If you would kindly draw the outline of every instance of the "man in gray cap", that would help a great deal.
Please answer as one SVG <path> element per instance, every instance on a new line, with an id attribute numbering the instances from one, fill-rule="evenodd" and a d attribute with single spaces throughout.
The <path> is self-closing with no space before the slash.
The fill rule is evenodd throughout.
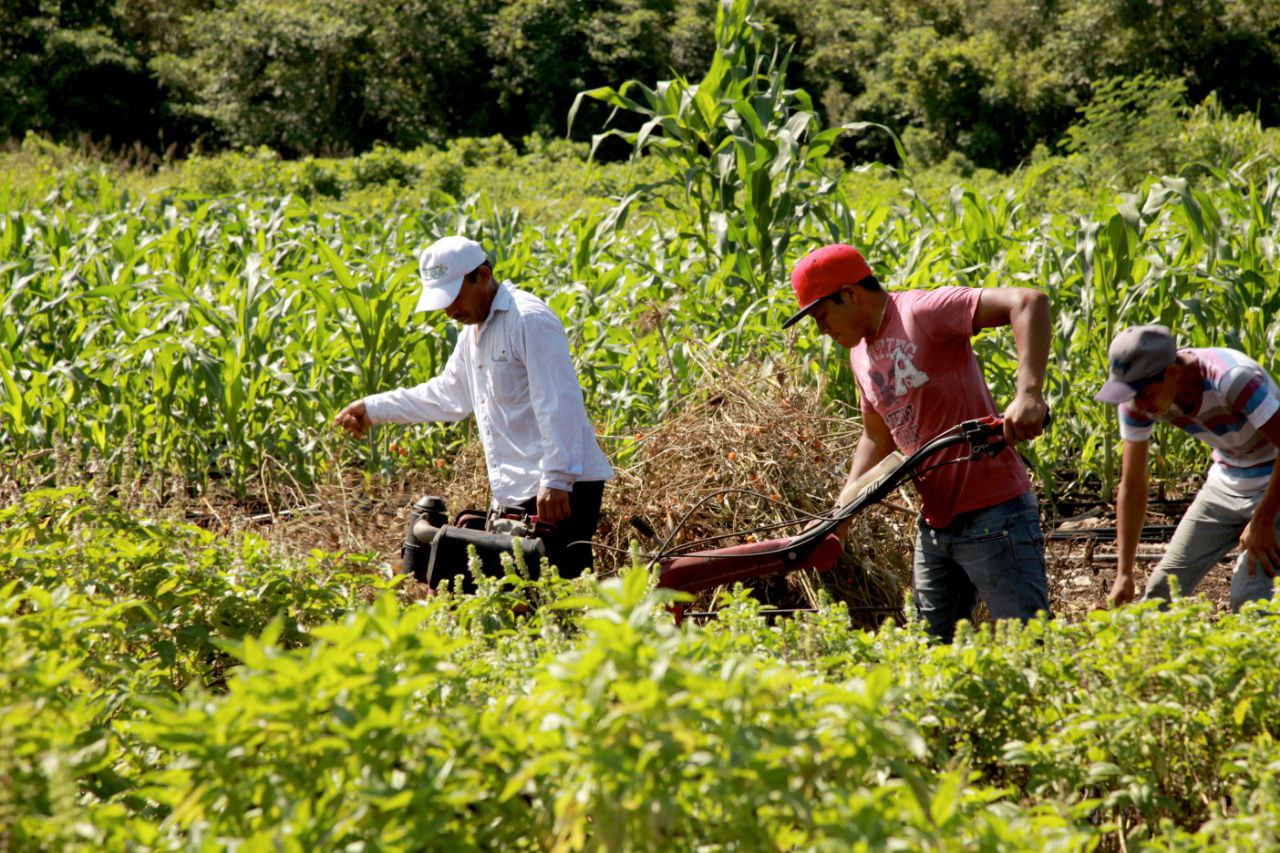
<path id="1" fill-rule="evenodd" d="M 569 578 L 592 566 L 591 540 L 598 524 L 604 483 L 614 472 L 600 449 L 586 410 L 561 319 L 538 297 L 494 279 L 486 253 L 478 243 L 462 236 L 447 236 L 425 249 L 418 260 L 423 289 L 416 311 L 443 310 L 449 318 L 465 326 L 442 373 L 423 384 L 373 395 L 353 402 L 336 415 L 333 423 L 359 438 L 375 423 L 455 422 L 474 414 L 485 455 L 494 505 L 536 512 L 540 521 L 555 526 L 554 534 L 546 539 L 548 558 Z"/>
<path id="2" fill-rule="evenodd" d="M 1177 348 L 1169 328 L 1156 324 L 1123 329 L 1112 341 L 1109 351 L 1109 378 L 1095 399 L 1118 406 L 1120 432 L 1124 443 L 1120 484 L 1117 500 L 1118 573 L 1109 598 L 1117 606 L 1134 599 L 1134 559 L 1147 507 L 1149 438 L 1156 420 L 1171 423 L 1213 447 L 1213 460 L 1204 485 L 1178 525 L 1168 549 L 1147 581 L 1145 599 L 1169 599 L 1169 577 L 1176 577 L 1183 593 L 1190 594 L 1213 566 L 1238 543 L 1243 549 L 1231 581 L 1230 606 L 1237 611 L 1245 601 L 1270 598 L 1273 578 L 1280 569 L 1280 542 L 1277 535 L 1277 519 L 1280 514 L 1280 479 L 1276 474 L 1280 442 L 1280 387 L 1258 363 L 1241 352 L 1224 348 Z"/>

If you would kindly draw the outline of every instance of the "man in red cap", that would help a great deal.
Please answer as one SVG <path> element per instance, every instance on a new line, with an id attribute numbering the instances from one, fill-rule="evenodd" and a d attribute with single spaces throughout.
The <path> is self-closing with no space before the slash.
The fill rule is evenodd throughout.
<path id="1" fill-rule="evenodd" d="M 802 308 L 784 323 L 784 328 L 812 315 L 821 331 L 851 351 L 851 364 L 861 397 L 863 432 L 855 449 L 848 481 L 852 482 L 896 449 L 909 454 L 940 433 L 965 420 L 996 414 L 997 410 L 974 353 L 970 339 L 984 329 L 1011 325 L 1018 356 L 1017 391 L 1003 415 L 1008 445 L 1040 435 L 1047 411 L 1042 388 L 1049 349 L 1050 317 L 1047 297 L 1035 289 L 946 286 L 932 290 L 885 291 L 860 253 L 851 246 L 834 243 L 810 253 L 794 269 L 791 282 Z M 916 479 L 923 502 L 915 545 L 913 580 L 915 606 L 934 635 L 949 643 L 958 620 L 970 618 L 980 595 L 993 618 L 1029 619 L 1049 605 L 1038 504 L 1022 459 L 1011 450 L 970 462 L 938 465 L 968 453 L 960 446 L 931 460 L 931 468 Z"/>

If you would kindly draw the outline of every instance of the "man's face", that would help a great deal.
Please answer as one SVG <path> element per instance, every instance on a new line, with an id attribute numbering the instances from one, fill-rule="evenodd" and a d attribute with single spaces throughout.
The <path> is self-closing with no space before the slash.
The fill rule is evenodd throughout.
<path id="1" fill-rule="evenodd" d="M 1132 408 L 1140 414 L 1153 418 L 1165 415 L 1171 409 L 1177 390 L 1178 367 L 1175 363 L 1155 378 L 1146 381 L 1131 402 Z"/>
<path id="2" fill-rule="evenodd" d="M 477 270 L 465 276 L 458 294 L 452 303 L 443 310 L 451 320 L 464 325 L 473 325 L 481 323 L 486 319 L 491 302 L 489 283 L 488 267 L 483 266 Z"/>
<path id="3" fill-rule="evenodd" d="M 854 286 L 848 286 L 821 300 L 809 313 L 816 322 L 821 333 L 828 336 L 841 345 L 850 349 L 857 346 L 866 336 L 875 331 L 868 326 L 876 319 L 871 316 L 870 300 L 863 297 L 870 291 Z"/>

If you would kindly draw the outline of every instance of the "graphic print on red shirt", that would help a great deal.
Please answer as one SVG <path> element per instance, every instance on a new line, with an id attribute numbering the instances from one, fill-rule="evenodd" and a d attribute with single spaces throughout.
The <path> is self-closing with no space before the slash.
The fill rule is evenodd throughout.
<path id="1" fill-rule="evenodd" d="M 885 421 L 898 448 L 907 455 L 945 430 L 965 420 L 995 414 L 997 410 L 972 349 L 973 324 L 981 289 L 951 286 L 928 291 L 916 290 L 890 293 L 879 329 L 852 350 L 850 356 L 864 411 L 874 411 Z M 1007 450 L 994 457 L 933 467 L 917 477 L 925 522 L 934 527 L 946 527 L 956 515 L 1005 502 L 1031 489 L 1025 466 L 1015 452 Z M 961 446 L 934 456 L 922 469 L 967 456 L 968 448 Z"/>

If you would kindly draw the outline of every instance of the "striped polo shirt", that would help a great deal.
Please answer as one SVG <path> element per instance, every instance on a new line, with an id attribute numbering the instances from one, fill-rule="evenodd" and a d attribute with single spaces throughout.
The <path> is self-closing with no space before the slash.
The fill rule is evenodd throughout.
<path id="1" fill-rule="evenodd" d="M 1241 352 L 1225 348 L 1192 348 L 1179 351 L 1196 359 L 1203 375 L 1203 395 L 1198 412 L 1184 414 L 1175 406 L 1158 420 L 1166 421 L 1194 436 L 1213 448 L 1213 462 L 1208 475 L 1234 491 L 1247 495 L 1267 487 L 1278 449 L 1258 431 L 1280 408 L 1280 388 L 1258 363 Z M 1121 438 L 1132 441 L 1149 440 L 1155 420 L 1136 412 L 1128 402 L 1118 406 Z"/>

